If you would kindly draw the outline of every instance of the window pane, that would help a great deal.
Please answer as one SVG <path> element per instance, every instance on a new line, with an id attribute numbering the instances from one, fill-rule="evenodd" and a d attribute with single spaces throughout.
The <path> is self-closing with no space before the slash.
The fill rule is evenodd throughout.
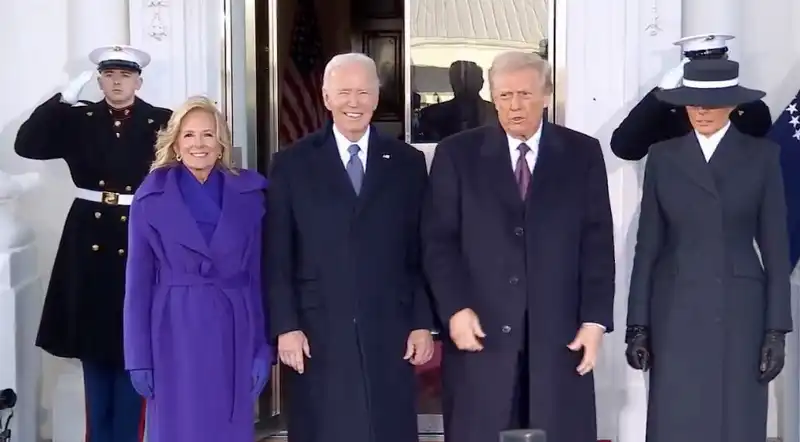
<path id="1" fill-rule="evenodd" d="M 411 143 L 436 143 L 445 137 L 460 131 L 496 121 L 496 112 L 490 98 L 487 75 L 492 60 L 497 54 L 510 50 L 521 50 L 535 52 L 546 58 L 550 21 L 548 0 L 409 0 L 410 14 L 410 51 L 408 59 L 411 65 L 410 83 L 411 95 Z"/>

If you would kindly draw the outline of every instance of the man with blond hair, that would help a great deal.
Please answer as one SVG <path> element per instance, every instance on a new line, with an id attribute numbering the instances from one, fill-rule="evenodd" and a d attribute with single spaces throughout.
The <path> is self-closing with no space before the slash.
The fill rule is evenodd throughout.
<path id="1" fill-rule="evenodd" d="M 446 328 L 443 360 L 445 439 L 461 442 L 484 442 L 495 440 L 499 431 L 516 428 L 536 428 L 546 431 L 549 442 L 593 442 L 597 439 L 593 371 L 604 333 L 612 330 L 615 267 L 612 222 L 605 165 L 598 139 L 543 121 L 544 108 L 552 92 L 551 67 L 536 54 L 509 52 L 496 56 L 489 73 L 490 90 L 500 124 L 465 131 L 443 140 L 436 149 L 422 219 L 423 263 L 441 319 Z"/>

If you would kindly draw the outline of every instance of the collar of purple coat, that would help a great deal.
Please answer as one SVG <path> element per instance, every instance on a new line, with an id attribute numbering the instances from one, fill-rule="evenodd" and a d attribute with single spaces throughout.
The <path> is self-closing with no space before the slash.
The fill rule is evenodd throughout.
<path id="1" fill-rule="evenodd" d="M 268 184 L 267 180 L 259 173 L 245 169 L 237 169 L 235 174 L 226 171 L 223 185 L 225 192 L 232 191 L 239 193 L 246 193 L 263 190 L 267 188 Z M 135 196 L 135 200 L 139 200 L 153 194 L 158 194 L 163 193 L 170 182 L 176 182 L 178 173 L 181 166 L 170 166 L 157 169 L 151 172 L 138 189 Z"/>

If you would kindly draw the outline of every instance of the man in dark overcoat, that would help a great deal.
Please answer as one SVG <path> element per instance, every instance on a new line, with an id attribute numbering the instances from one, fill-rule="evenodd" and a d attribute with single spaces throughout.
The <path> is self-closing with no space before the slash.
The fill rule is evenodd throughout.
<path id="1" fill-rule="evenodd" d="M 84 72 L 62 91 L 38 106 L 20 128 L 15 143 L 15 152 L 22 157 L 38 160 L 64 159 L 68 165 L 77 193 L 67 216 L 48 287 L 36 345 L 56 357 L 78 359 L 82 362 L 85 385 L 88 441 L 93 442 L 130 442 L 141 439 L 143 432 L 143 401 L 134 390 L 124 369 L 122 343 L 122 307 L 124 298 L 129 206 L 134 193 L 148 172 L 154 157 L 154 144 L 157 131 L 167 123 L 172 111 L 152 106 L 135 96 L 142 84 L 141 71 L 149 64 L 150 56 L 143 51 L 127 46 L 110 46 L 96 49 L 88 55 L 98 70 Z M 95 75 L 105 98 L 97 103 L 78 101 L 79 93 Z"/>
<path id="2" fill-rule="evenodd" d="M 378 104 L 379 82 L 374 61 L 362 54 L 341 54 L 331 60 L 324 71 L 323 99 L 334 121 L 274 156 L 268 199 L 267 259 L 270 324 L 281 362 L 288 367 L 288 433 L 292 442 L 407 442 L 417 440 L 414 366 L 426 363 L 433 356 L 433 343 L 430 331 L 433 316 L 420 265 L 419 213 L 427 176 L 424 154 L 409 145 L 378 133 L 369 123 Z"/>
<path id="3" fill-rule="evenodd" d="M 651 145 L 688 134 L 692 129 L 685 109 L 660 100 L 657 96 L 658 91 L 674 89 L 681 84 L 684 64 L 690 60 L 705 59 L 727 59 L 728 48 L 725 41 L 735 38 L 729 35 L 705 34 L 682 38 L 674 43 L 681 46 L 685 57 L 680 64 L 666 73 L 658 86 L 645 95 L 642 99 L 630 112 L 613 133 L 610 142 L 611 149 L 619 159 L 638 161 L 646 156 Z M 744 103 L 737 107 L 730 117 L 731 122 L 740 132 L 757 137 L 764 137 L 771 128 L 772 120 L 769 109 L 763 101 L 757 100 L 751 103 Z"/>
<path id="4" fill-rule="evenodd" d="M 684 86 L 660 94 L 659 99 L 685 107 L 694 130 L 690 134 L 654 145 L 646 164 L 641 210 L 628 305 L 627 361 L 635 369 L 650 370 L 647 442 L 750 442 L 767 440 L 768 385 L 783 369 L 785 334 L 792 329 L 786 214 L 778 146 L 771 141 L 742 134 L 730 122 L 729 116 L 738 105 L 760 99 L 765 93 L 738 86 L 738 63 L 726 60 L 696 60 L 685 65 Z"/>
<path id="5" fill-rule="evenodd" d="M 613 230 L 606 171 L 600 144 L 595 138 L 543 121 L 544 106 L 552 91 L 551 68 L 538 55 L 522 52 L 507 52 L 496 57 L 489 72 L 490 89 L 501 124 L 468 130 L 446 139 L 437 146 L 432 165 L 422 221 L 423 263 L 442 322 L 447 328 L 443 359 L 445 439 L 460 442 L 487 442 L 497 440 L 499 431 L 511 428 L 538 428 L 546 431 L 548 442 L 595 442 L 597 438 L 593 373 L 603 333 L 612 329 L 615 268 Z"/>

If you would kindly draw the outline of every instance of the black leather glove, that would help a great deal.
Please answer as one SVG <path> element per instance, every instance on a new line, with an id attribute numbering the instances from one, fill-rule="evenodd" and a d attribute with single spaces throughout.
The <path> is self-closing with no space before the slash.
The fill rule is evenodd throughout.
<path id="1" fill-rule="evenodd" d="M 629 326 L 626 331 L 626 336 L 625 341 L 627 345 L 625 355 L 629 366 L 637 370 L 648 371 L 652 363 L 652 356 L 650 348 L 649 332 L 647 328 L 642 326 Z"/>
<path id="2" fill-rule="evenodd" d="M 785 363 L 785 332 L 775 331 L 767 331 L 762 345 L 760 363 L 760 376 L 759 380 L 764 383 L 768 383 L 775 379 L 781 372 Z"/>

